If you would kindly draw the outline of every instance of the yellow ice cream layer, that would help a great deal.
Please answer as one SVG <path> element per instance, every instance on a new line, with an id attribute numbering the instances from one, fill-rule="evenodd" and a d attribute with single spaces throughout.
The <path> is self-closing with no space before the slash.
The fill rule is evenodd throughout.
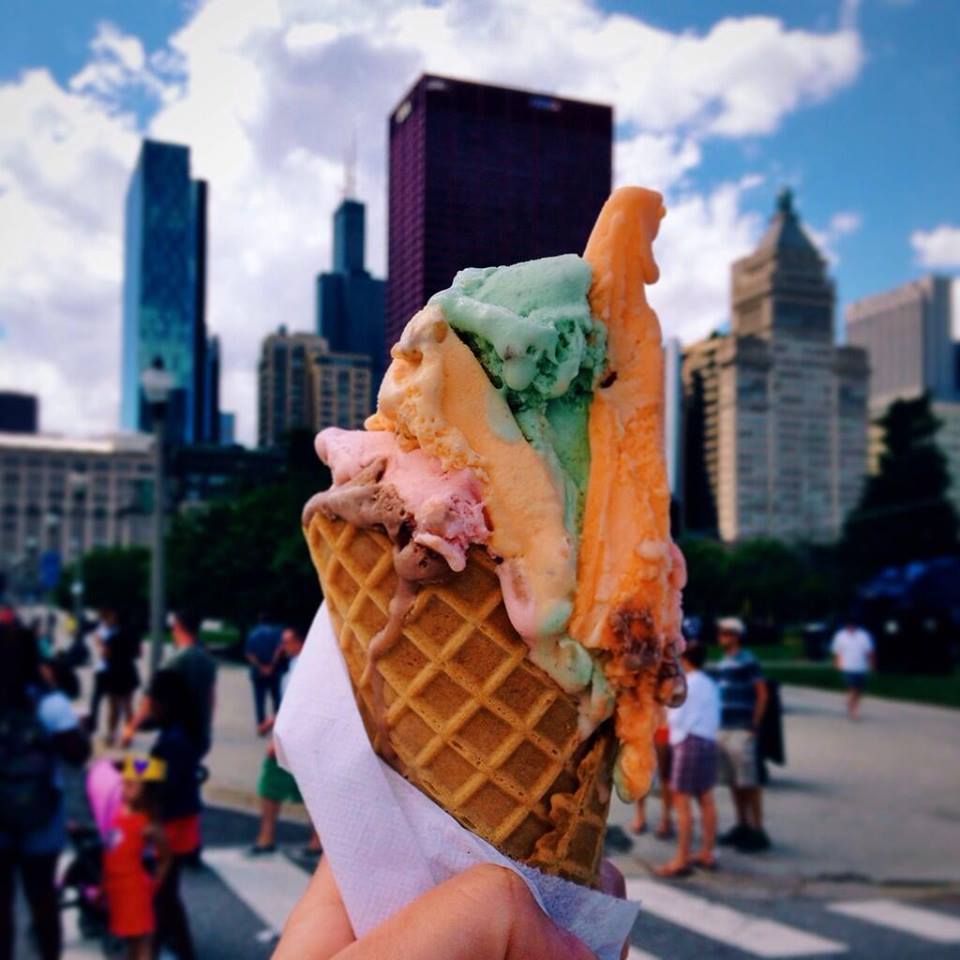
<path id="1" fill-rule="evenodd" d="M 391 353 L 393 359 L 379 392 L 378 413 L 368 420 L 367 429 L 393 429 L 402 442 L 418 446 L 439 459 L 446 470 L 474 468 L 484 485 L 483 501 L 492 527 L 489 548 L 502 559 L 500 574 L 507 611 L 518 632 L 526 638 L 556 635 L 564 631 L 571 612 L 576 585 L 576 552 L 564 524 L 564 497 L 547 465 L 520 432 L 503 396 L 494 388 L 476 357 L 448 324 L 439 305 L 427 305 L 409 323 Z M 579 679 L 579 687 L 589 681 L 589 675 Z"/>

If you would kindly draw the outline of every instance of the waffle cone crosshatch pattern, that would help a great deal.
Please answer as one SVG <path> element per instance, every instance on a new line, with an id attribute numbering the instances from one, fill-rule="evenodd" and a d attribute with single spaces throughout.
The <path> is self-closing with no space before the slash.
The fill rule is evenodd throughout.
<path id="1" fill-rule="evenodd" d="M 378 743 L 372 687 L 361 683 L 370 643 L 387 621 L 387 612 L 397 585 L 391 541 L 382 533 L 317 513 L 305 532 L 368 734 L 385 760 L 466 827 L 514 859 L 585 884 L 594 884 L 602 850 L 615 739 L 609 722 L 581 744 L 577 732 L 578 702 L 528 659 L 528 648 L 508 620 L 492 560 L 480 549 L 471 550 L 466 569 L 443 584 L 423 584 L 405 620 L 399 638 L 375 664 L 382 678 L 388 745 Z"/>

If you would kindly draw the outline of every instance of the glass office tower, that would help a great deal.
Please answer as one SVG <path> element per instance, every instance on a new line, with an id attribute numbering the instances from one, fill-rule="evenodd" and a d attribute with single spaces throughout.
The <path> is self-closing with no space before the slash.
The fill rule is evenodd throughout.
<path id="1" fill-rule="evenodd" d="M 175 381 L 168 412 L 168 434 L 172 443 L 197 443 L 206 440 L 206 425 L 214 421 L 204 404 L 204 386 L 208 379 L 205 324 L 207 183 L 191 179 L 188 147 L 144 139 L 126 200 L 121 427 L 142 432 L 150 429 L 149 410 L 140 386 L 141 372 L 159 356 Z"/>

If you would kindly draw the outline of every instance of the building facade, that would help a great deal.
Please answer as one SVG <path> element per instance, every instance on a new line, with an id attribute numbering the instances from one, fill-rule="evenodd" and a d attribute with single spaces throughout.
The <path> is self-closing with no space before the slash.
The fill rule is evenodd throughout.
<path id="1" fill-rule="evenodd" d="M 386 347 L 395 342 L 407 321 L 434 293 L 449 286 L 456 272 L 465 267 L 499 265 L 582 250 L 611 187 L 613 108 L 524 91 L 424 75 L 402 99 L 389 118 L 388 266 Z"/>
<path id="2" fill-rule="evenodd" d="M 374 390 L 378 386 L 384 370 L 384 335 L 385 281 L 372 277 L 365 267 L 365 207 L 360 201 L 347 197 L 340 204 L 333 218 L 333 270 L 317 276 L 316 301 L 317 334 L 325 338 L 331 350 L 337 353 L 366 355 L 370 357 L 371 379 Z M 372 407 L 375 397 L 371 396 L 369 402 Z"/>
<path id="3" fill-rule="evenodd" d="M 370 360 L 367 355 L 332 352 L 325 338 L 309 333 L 289 333 L 282 326 L 276 333 L 268 335 L 263 341 L 258 371 L 258 445 L 262 448 L 274 448 L 281 444 L 285 435 L 296 429 L 320 430 L 328 426 L 338 426 L 348 429 L 360 428 L 371 411 L 371 383 Z"/>
<path id="4" fill-rule="evenodd" d="M 0 573 L 7 579 L 29 584 L 36 578 L 40 556 L 54 551 L 67 564 L 94 547 L 149 545 L 152 526 L 150 507 L 153 484 L 152 436 L 146 435 L 123 435 L 90 441 L 50 436 L 0 433 Z"/>
<path id="5" fill-rule="evenodd" d="M 0 432 L 23 433 L 36 433 L 38 429 L 38 399 L 36 395 L 7 391 L 0 391 Z"/>
<path id="6" fill-rule="evenodd" d="M 149 407 L 142 394 L 139 375 L 159 356 L 175 382 L 168 409 L 168 433 L 173 443 L 196 443 L 210 441 L 204 431 L 210 423 L 205 399 L 207 342 L 205 320 L 206 272 L 207 183 L 191 179 L 188 147 L 144 139 L 126 199 L 123 320 L 121 427 L 129 431 L 149 430 Z"/>
<path id="7" fill-rule="evenodd" d="M 932 411 L 942 424 L 935 440 L 946 458 L 951 484 L 949 496 L 960 513 L 960 346 L 954 338 L 954 279 L 945 276 L 929 275 L 889 291 L 868 297 L 851 304 L 846 314 L 848 337 L 867 351 L 872 371 L 870 398 L 870 419 L 877 420 L 894 400 L 915 398 L 925 393 L 930 394 Z M 882 428 L 874 424 L 870 431 L 869 469 L 872 474 L 877 472 L 884 447 Z"/>
<path id="8" fill-rule="evenodd" d="M 683 373 L 689 416 L 703 439 L 688 472 L 688 519 L 696 530 L 691 511 L 702 524 L 715 516 L 716 530 L 725 541 L 767 536 L 788 540 L 830 541 L 839 535 L 846 513 L 856 504 L 866 470 L 868 367 L 865 350 L 835 345 L 834 290 L 823 259 L 802 228 L 788 191 L 782 193 L 768 229 L 755 252 L 732 265 L 732 319 L 730 335 L 714 336 L 687 349 Z"/>
<path id="9" fill-rule="evenodd" d="M 867 351 L 872 371 L 870 395 L 871 408 L 880 412 L 894 399 L 915 397 L 927 391 L 934 400 L 947 401 L 960 400 L 955 347 L 952 329 L 952 279 L 945 276 L 930 275 L 888 291 L 856 301 L 848 307 L 845 317 L 849 342 Z"/>

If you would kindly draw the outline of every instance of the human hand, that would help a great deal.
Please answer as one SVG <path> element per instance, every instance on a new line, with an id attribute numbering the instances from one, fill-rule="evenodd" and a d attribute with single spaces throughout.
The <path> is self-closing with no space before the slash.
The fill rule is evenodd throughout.
<path id="1" fill-rule="evenodd" d="M 513 871 L 487 863 L 474 867 L 429 891 L 357 941 L 331 871 L 324 856 L 306 892 L 290 916 L 272 960 L 376 960 L 388 956 L 393 960 L 418 960 L 425 957 L 442 957 L 446 960 L 595 960 L 594 955 L 579 939 L 556 926 L 537 905 L 523 880 Z M 623 877 L 607 862 L 601 870 L 601 884 L 612 894 L 617 881 L 623 887 Z"/>

